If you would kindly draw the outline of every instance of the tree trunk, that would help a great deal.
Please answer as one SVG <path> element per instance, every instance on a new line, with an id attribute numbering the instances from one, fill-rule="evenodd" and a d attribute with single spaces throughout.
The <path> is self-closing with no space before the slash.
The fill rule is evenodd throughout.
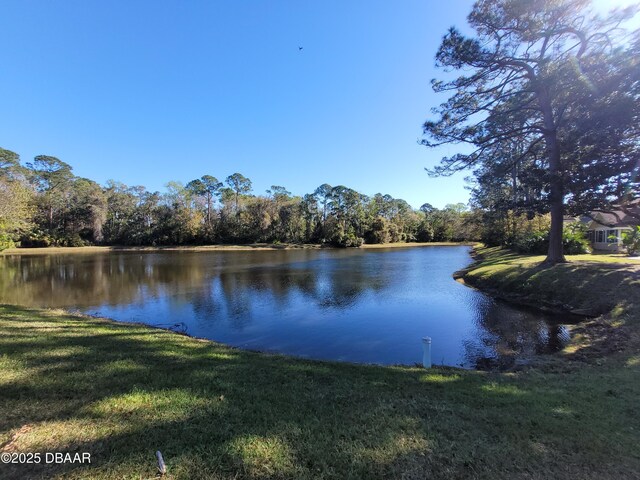
<path id="1" fill-rule="evenodd" d="M 538 101 L 542 111 L 545 130 L 544 136 L 549 164 L 550 184 L 549 196 L 551 220 L 551 227 L 549 235 L 549 244 L 547 256 L 544 263 L 553 265 L 553 264 L 566 262 L 563 252 L 563 242 L 564 188 L 560 162 L 561 158 L 557 135 L 557 131 L 550 99 L 547 90 L 543 88 L 538 91 Z"/>
<path id="2" fill-rule="evenodd" d="M 53 229 L 53 207 L 50 203 L 49 207 L 48 212 L 49 230 L 52 231 Z"/>
<path id="3" fill-rule="evenodd" d="M 563 227 L 564 207 L 563 203 L 564 197 L 564 191 L 562 178 L 560 170 L 560 153 L 555 130 L 547 135 L 547 150 L 549 157 L 550 189 L 549 199 L 550 203 L 551 225 L 549 236 L 549 246 L 547 256 L 544 263 L 553 264 L 566 262 L 563 252 Z"/>
<path id="4" fill-rule="evenodd" d="M 563 203 L 562 200 L 558 201 L 552 201 L 550 210 L 551 212 L 551 228 L 549 236 L 549 247 L 545 263 L 552 264 L 566 262 L 563 252 Z"/>
<path id="5" fill-rule="evenodd" d="M 210 227 L 211 221 L 210 214 L 212 203 L 212 197 L 211 193 L 207 191 L 206 196 L 206 223 L 207 227 Z"/>

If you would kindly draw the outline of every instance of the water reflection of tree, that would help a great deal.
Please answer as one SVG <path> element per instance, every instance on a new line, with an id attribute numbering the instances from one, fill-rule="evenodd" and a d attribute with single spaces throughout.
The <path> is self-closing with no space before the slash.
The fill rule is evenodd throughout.
<path id="1" fill-rule="evenodd" d="M 345 309 L 353 306 L 366 291 L 378 291 L 384 288 L 385 283 L 381 275 L 370 275 L 357 268 L 343 269 L 331 264 L 337 260 L 323 260 L 321 264 L 317 262 L 262 266 L 221 272 L 219 276 L 222 296 L 233 328 L 243 328 L 252 314 L 252 303 L 256 298 L 255 294 L 260 293 L 268 296 L 276 309 L 282 312 L 290 306 L 297 294 L 301 296 L 304 302 L 324 309 L 331 308 Z"/>
<path id="2" fill-rule="evenodd" d="M 318 257 L 318 253 L 276 252 L 272 255 L 261 255 L 256 252 L 246 255 L 183 253 L 119 253 L 105 254 L 22 256 L 6 256 L 0 263 L 0 301 L 31 306 L 66 307 L 119 306 L 143 303 L 151 299 L 168 298 L 170 302 L 190 303 L 196 317 L 205 321 L 218 317 L 224 309 L 235 328 L 243 328 L 252 318 L 252 304 L 256 299 L 256 292 L 265 295 L 280 309 L 288 308 L 295 297 L 324 309 L 331 308 L 345 309 L 355 305 L 366 291 L 379 292 L 386 288 L 390 282 L 401 282 L 402 278 L 389 272 L 384 266 L 368 259 L 338 255 Z"/>
<path id="3" fill-rule="evenodd" d="M 32 306 L 65 307 L 85 307 L 99 305 L 119 305 L 136 303 L 145 298 L 160 296 L 168 291 L 180 294 L 203 282 L 204 269 L 194 261 L 177 269 L 173 263 L 158 261 L 155 255 L 110 254 L 105 255 L 82 255 L 64 256 L 60 255 L 9 257 L 0 262 L 0 301 Z"/>
<path id="4" fill-rule="evenodd" d="M 363 297 L 366 292 L 378 293 L 387 288 L 392 282 L 402 281 L 399 271 L 394 271 L 385 264 L 385 255 L 377 255 L 363 258 L 354 257 L 345 259 L 336 259 L 319 266 L 318 271 L 320 288 L 317 289 L 313 297 L 316 303 L 320 308 L 327 309 L 333 308 L 344 309 L 352 307 Z"/>
<path id="5" fill-rule="evenodd" d="M 333 312 L 346 311 L 375 296 L 384 298 L 422 280 L 429 263 L 414 251 L 415 258 L 397 253 L 280 251 L 276 252 L 185 252 L 88 254 L 84 255 L 6 256 L 0 262 L 0 302 L 37 306 L 90 308 L 103 306 L 141 306 L 151 301 L 162 300 L 162 304 L 187 310 L 200 327 L 210 327 L 217 322 L 223 328 L 245 330 L 253 321 L 274 319 L 283 314 L 304 316 L 315 309 Z M 518 359 L 562 348 L 567 336 L 565 327 L 546 322 L 537 313 L 515 310 L 481 295 L 472 295 L 478 302 L 470 310 L 477 312 L 475 337 L 464 344 L 465 364 L 479 368 L 512 366 Z M 139 318 L 143 321 L 160 322 L 174 319 Z"/>
<path id="6" fill-rule="evenodd" d="M 517 310 L 501 302 L 486 299 L 481 308 L 477 308 L 478 315 L 475 321 L 478 327 L 477 338 L 464 344 L 465 352 L 465 361 L 470 365 L 478 369 L 493 368 L 508 368 L 514 366 L 517 360 L 525 360 L 536 354 L 550 353 L 560 350 L 566 343 L 568 336 L 566 328 L 559 324 L 559 320 L 531 310 Z"/>
<path id="7" fill-rule="evenodd" d="M 191 298 L 191 304 L 194 316 L 197 320 L 204 324 L 210 324 L 219 320 L 222 309 L 221 301 L 215 293 L 212 284 L 199 289 L 194 292 Z"/>

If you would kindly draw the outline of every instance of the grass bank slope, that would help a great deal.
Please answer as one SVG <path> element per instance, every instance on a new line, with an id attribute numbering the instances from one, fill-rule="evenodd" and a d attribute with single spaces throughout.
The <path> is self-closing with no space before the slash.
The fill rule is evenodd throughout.
<path id="1" fill-rule="evenodd" d="M 474 250 L 477 261 L 467 269 L 456 273 L 465 283 L 508 300 L 537 307 L 575 313 L 592 317 L 594 320 L 586 320 L 573 327 L 573 341 L 562 353 L 573 358 L 601 361 L 601 356 L 620 352 L 627 353 L 637 351 L 640 345 L 640 264 L 639 260 L 619 255 L 568 255 L 566 263 L 550 266 L 542 264 L 545 256 L 523 256 L 498 247 L 487 248 L 479 247 Z"/>
<path id="2" fill-rule="evenodd" d="M 540 307 L 545 307 L 596 316 L 610 312 L 616 317 L 636 317 L 640 310 L 640 262 L 620 256 L 598 255 L 583 255 L 567 256 L 568 262 L 551 266 L 542 264 L 545 256 L 523 256 L 498 247 L 475 249 L 477 262 L 467 269 L 457 274 L 469 284 L 507 298 Z"/>
<path id="3" fill-rule="evenodd" d="M 636 407 L 640 392 L 640 355 L 618 355 L 598 364 L 565 361 L 561 367 L 506 373 L 465 371 L 447 368 L 430 369 L 365 366 L 304 360 L 247 352 L 139 325 L 128 325 L 55 311 L 0 306 L 0 451 L 5 452 L 90 452 L 91 465 L 0 465 L 0 478 L 70 478 L 74 479 L 155 478 L 155 450 L 161 450 L 168 466 L 168 479 L 294 478 L 299 479 L 452 478 L 593 479 L 634 478 L 640 470 L 640 413 Z"/>

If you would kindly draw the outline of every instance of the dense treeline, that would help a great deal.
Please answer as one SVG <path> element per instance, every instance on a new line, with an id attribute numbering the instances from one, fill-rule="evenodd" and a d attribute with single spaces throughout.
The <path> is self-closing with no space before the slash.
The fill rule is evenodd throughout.
<path id="1" fill-rule="evenodd" d="M 253 195 L 251 180 L 239 173 L 234 173 L 221 182 L 215 176 L 205 175 L 184 185 L 179 182 L 169 182 L 164 193 L 150 192 L 143 186 L 129 186 L 111 180 L 104 187 L 91 180 L 75 176 L 70 165 L 54 157 L 41 155 L 22 165 L 18 154 L 0 148 L 0 243 L 4 248 L 18 242 L 23 246 L 78 246 L 95 244 L 112 245 L 173 245 L 264 242 L 275 243 L 324 243 L 336 246 L 358 246 L 363 243 L 461 241 L 479 238 L 479 213 L 467 211 L 464 204 L 449 205 L 440 210 L 426 204 L 416 211 L 406 201 L 381 194 L 367 196 L 345 186 L 320 185 L 315 191 L 301 197 L 293 195 L 283 187 L 274 185 L 263 195 Z"/>

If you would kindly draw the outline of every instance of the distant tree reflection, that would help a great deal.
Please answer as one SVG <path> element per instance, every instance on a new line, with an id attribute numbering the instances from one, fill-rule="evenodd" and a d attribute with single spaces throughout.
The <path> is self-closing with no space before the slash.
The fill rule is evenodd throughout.
<path id="1" fill-rule="evenodd" d="M 420 335 L 433 333 L 446 341 L 434 340 L 435 349 L 442 348 L 448 364 L 460 362 L 462 366 L 476 368 L 510 367 L 532 355 L 556 351 L 565 344 L 568 334 L 563 326 L 547 322 L 540 314 L 513 308 L 453 282 L 451 264 L 468 261 L 466 250 L 441 250 L 434 248 L 397 252 L 295 250 L 251 252 L 116 252 L 101 254 L 6 256 L 0 262 L 0 302 L 30 306 L 59 307 L 94 312 L 120 319 L 141 321 L 156 325 L 184 323 L 188 333 L 269 349 L 285 344 L 292 351 L 304 353 L 321 345 L 336 358 L 351 358 L 354 350 L 361 348 L 361 358 L 388 363 L 419 361 Z M 310 339 L 311 330 L 324 337 L 324 343 Z"/>

